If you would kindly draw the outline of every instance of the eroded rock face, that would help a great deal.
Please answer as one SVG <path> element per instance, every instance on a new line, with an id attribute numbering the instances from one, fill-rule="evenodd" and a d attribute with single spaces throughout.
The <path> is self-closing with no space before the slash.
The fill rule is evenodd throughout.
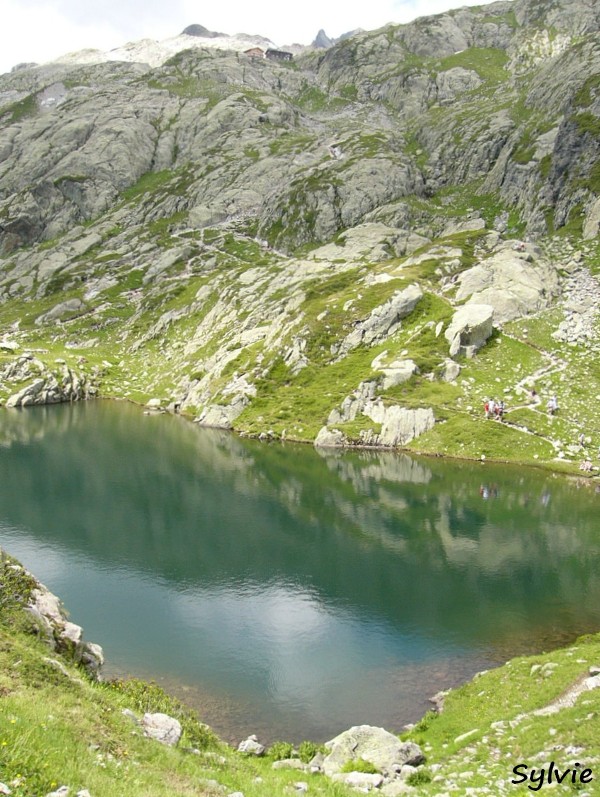
<path id="1" fill-rule="evenodd" d="M 411 285 L 405 289 L 397 292 L 394 296 L 382 305 L 375 308 L 367 319 L 359 324 L 343 341 L 340 348 L 340 354 L 343 355 L 360 345 L 373 345 L 384 340 L 395 332 L 399 327 L 400 322 L 413 311 L 424 294 L 418 285 Z"/>
<path id="2" fill-rule="evenodd" d="M 464 355 L 470 357 L 485 344 L 492 333 L 494 311 L 491 305 L 468 304 L 458 309 L 454 314 L 451 322 L 444 334 L 450 345 L 450 356 Z"/>
<path id="3" fill-rule="evenodd" d="M 327 426 L 323 426 L 320 430 L 314 442 L 315 447 L 319 448 L 336 448 L 343 447 L 347 442 L 345 435 L 341 431 L 334 429 L 330 430 Z"/>
<path id="4" fill-rule="evenodd" d="M 340 772 L 347 763 L 361 758 L 371 763 L 386 777 L 395 777 L 406 764 L 415 765 L 422 764 L 425 758 L 419 746 L 411 742 L 402 742 L 395 736 L 382 728 L 366 725 L 352 727 L 325 744 L 330 751 L 323 763 L 323 771 L 330 776 Z"/>
<path id="5" fill-rule="evenodd" d="M 81 664 L 91 676 L 97 678 L 104 661 L 102 648 L 98 644 L 83 642 L 83 631 L 81 627 L 67 620 L 60 600 L 43 585 L 38 583 L 37 587 L 31 591 L 31 600 L 27 609 L 36 622 L 40 634 L 54 650 L 68 655 L 75 661 Z"/>
<path id="6" fill-rule="evenodd" d="M 366 381 L 360 383 L 357 389 L 343 401 L 339 408 L 333 409 L 328 416 L 327 425 L 321 428 L 314 442 L 315 447 L 341 447 L 352 444 L 341 430 L 334 428 L 338 425 L 353 421 L 360 415 L 370 418 L 376 424 L 380 425 L 380 430 L 367 429 L 360 432 L 360 444 L 377 447 L 393 448 L 405 445 L 415 438 L 430 430 L 435 425 L 435 417 L 432 408 L 409 409 L 393 405 L 386 405 L 382 398 L 377 396 L 378 386 L 377 381 Z M 385 369 L 383 383 L 384 387 L 403 382 L 410 378 L 417 369 L 415 363 L 409 360 L 397 363 L 398 368 Z M 377 367 L 379 358 L 375 359 L 372 364 Z"/>
<path id="7" fill-rule="evenodd" d="M 9 381 L 19 381 L 36 376 L 31 382 L 16 393 L 10 395 L 6 402 L 8 408 L 53 404 L 76 401 L 94 398 L 97 394 L 97 389 L 93 381 L 86 375 L 71 368 L 62 361 L 56 371 L 52 371 L 40 361 L 27 354 L 8 364 L 0 374 Z"/>
<path id="8" fill-rule="evenodd" d="M 402 447 L 434 427 L 435 423 L 435 418 L 432 408 L 409 409 L 393 405 L 386 407 L 381 399 L 379 400 L 365 406 L 363 413 L 377 423 L 381 423 L 381 431 L 377 433 L 365 434 L 363 438 L 364 443 L 368 445 L 378 445 L 386 447 Z"/>
<path id="9" fill-rule="evenodd" d="M 200 425 L 213 428 L 230 429 L 233 427 L 233 422 L 241 413 L 248 403 L 248 398 L 244 395 L 238 395 L 233 399 L 230 405 L 213 404 L 204 409 L 197 420 Z"/>

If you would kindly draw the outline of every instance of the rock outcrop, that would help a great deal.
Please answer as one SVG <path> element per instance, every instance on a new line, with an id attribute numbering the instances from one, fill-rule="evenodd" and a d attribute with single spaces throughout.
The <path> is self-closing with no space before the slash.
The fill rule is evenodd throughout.
<path id="1" fill-rule="evenodd" d="M 39 360 L 34 358 L 30 355 L 25 355 L 8 364 L 0 373 L 0 376 L 8 381 L 21 381 L 37 373 L 35 379 L 17 392 L 10 395 L 6 402 L 6 407 L 21 407 L 79 401 L 95 397 L 98 391 L 93 381 L 86 375 L 71 368 L 64 362 L 60 363 L 57 371 L 52 371 Z"/>
<path id="2" fill-rule="evenodd" d="M 31 591 L 31 600 L 27 607 L 27 611 L 31 614 L 43 639 L 47 642 L 52 649 L 64 654 L 81 664 L 92 677 L 98 678 L 104 659 L 102 648 L 95 643 L 83 642 L 83 629 L 67 619 L 59 599 L 54 595 L 43 585 L 38 583 L 37 587 Z"/>
<path id="3" fill-rule="evenodd" d="M 470 357 L 484 345 L 492 334 L 494 310 L 492 306 L 487 304 L 469 304 L 460 308 L 455 313 L 450 324 L 444 334 L 450 345 L 449 353 L 451 357 L 462 355 Z"/>
<path id="4" fill-rule="evenodd" d="M 178 720 L 162 713 L 145 713 L 142 719 L 141 725 L 143 729 L 144 736 L 155 740 L 167 746 L 176 746 L 181 738 L 182 732 L 181 725 Z"/>
<path id="5" fill-rule="evenodd" d="M 431 408 L 408 409 L 393 404 L 388 406 L 377 394 L 377 382 L 369 381 L 360 384 L 356 391 L 345 399 L 339 409 L 332 410 L 327 420 L 327 425 L 321 428 L 314 442 L 315 447 L 340 447 L 359 444 L 368 446 L 392 448 L 401 447 L 433 428 L 436 419 Z M 334 428 L 338 425 L 354 421 L 359 415 L 370 419 L 379 427 L 378 431 L 368 428 L 361 430 L 359 440 L 348 440 L 343 431 Z M 406 375 L 406 370 L 411 370 L 412 376 L 412 369 L 403 369 L 402 373 Z"/>
<path id="6" fill-rule="evenodd" d="M 256 735 L 252 734 L 238 745 L 238 751 L 249 755 L 253 755 L 259 757 L 264 755 L 266 748 L 258 740 Z"/>
<path id="7" fill-rule="evenodd" d="M 425 761 L 425 757 L 419 746 L 412 742 L 402 742 L 395 736 L 382 728 L 365 725 L 353 727 L 326 743 L 329 753 L 324 759 L 322 767 L 325 774 L 330 776 L 341 772 L 344 767 L 359 758 L 369 762 L 387 779 L 396 779 L 404 765 L 417 766 Z"/>
<path id="8" fill-rule="evenodd" d="M 384 340 L 397 330 L 402 319 L 409 315 L 415 308 L 424 294 L 418 285 L 412 285 L 394 294 L 386 303 L 375 308 L 371 313 L 368 318 L 358 324 L 355 329 L 342 341 L 338 355 L 343 356 L 353 349 L 360 345 L 371 346 Z"/>
<path id="9" fill-rule="evenodd" d="M 503 247 L 490 257 L 483 259 L 475 266 L 461 273 L 457 279 L 456 300 L 461 301 L 468 299 L 468 304 L 489 305 L 493 308 L 494 323 L 498 324 L 539 312 L 547 307 L 559 292 L 559 278 L 556 268 L 540 257 L 540 253 L 537 247 L 518 243 Z"/>

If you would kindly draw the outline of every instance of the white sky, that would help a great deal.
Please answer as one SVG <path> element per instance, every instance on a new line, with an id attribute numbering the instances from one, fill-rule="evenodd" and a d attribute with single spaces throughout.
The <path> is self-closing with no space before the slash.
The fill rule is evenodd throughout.
<path id="1" fill-rule="evenodd" d="M 371 30 L 390 22 L 403 23 L 420 16 L 442 12 L 454 7 L 485 4 L 491 0 L 358 0 L 307 0 L 286 4 L 272 0 L 223 0 L 209 3 L 203 8 L 201 3 L 188 0 L 41 0 L 0 0 L 0 73 L 6 72 L 17 63 L 32 61 L 41 63 L 72 51 L 90 47 L 106 50 L 143 38 L 165 39 L 177 35 L 189 24 L 201 24 L 211 30 L 232 34 L 241 32 L 266 36 L 280 46 L 293 43 L 309 44 L 322 27 L 331 38 L 356 28 Z"/>

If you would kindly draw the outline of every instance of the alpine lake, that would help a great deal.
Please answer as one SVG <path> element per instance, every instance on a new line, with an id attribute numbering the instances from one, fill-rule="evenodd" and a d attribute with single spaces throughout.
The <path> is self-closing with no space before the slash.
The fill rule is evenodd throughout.
<path id="1" fill-rule="evenodd" d="M 600 628 L 600 493 L 541 470 L 500 465 L 413 458 L 393 452 L 316 450 L 312 446 L 261 442 L 201 428 L 178 416 L 148 415 L 129 403 L 99 402 L 0 413 L 0 544 L 62 599 L 73 621 L 83 626 L 86 639 L 104 646 L 106 676 L 130 674 L 155 681 L 197 709 L 202 719 L 230 742 L 256 732 L 261 741 L 323 741 L 355 724 L 373 724 L 398 732 L 430 708 L 428 698 L 516 655 L 546 651 Z"/>

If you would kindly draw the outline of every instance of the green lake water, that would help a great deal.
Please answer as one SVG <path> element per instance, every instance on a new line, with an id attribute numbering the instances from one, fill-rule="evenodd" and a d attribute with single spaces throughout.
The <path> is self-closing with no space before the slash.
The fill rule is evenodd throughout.
<path id="1" fill-rule="evenodd" d="M 310 446 L 267 444 L 197 427 L 179 417 L 147 416 L 131 404 L 100 403 L 0 412 L 0 545 L 19 559 L 64 601 L 73 621 L 83 626 L 87 639 L 103 645 L 109 674 L 129 673 L 156 680 L 189 702 L 227 740 L 238 740 L 255 731 L 263 740 L 322 741 L 355 724 L 377 724 L 396 731 L 428 710 L 428 697 L 514 655 L 545 650 L 600 628 L 600 494 L 544 472 L 496 465 L 410 458 L 398 453 L 316 451 Z"/>

